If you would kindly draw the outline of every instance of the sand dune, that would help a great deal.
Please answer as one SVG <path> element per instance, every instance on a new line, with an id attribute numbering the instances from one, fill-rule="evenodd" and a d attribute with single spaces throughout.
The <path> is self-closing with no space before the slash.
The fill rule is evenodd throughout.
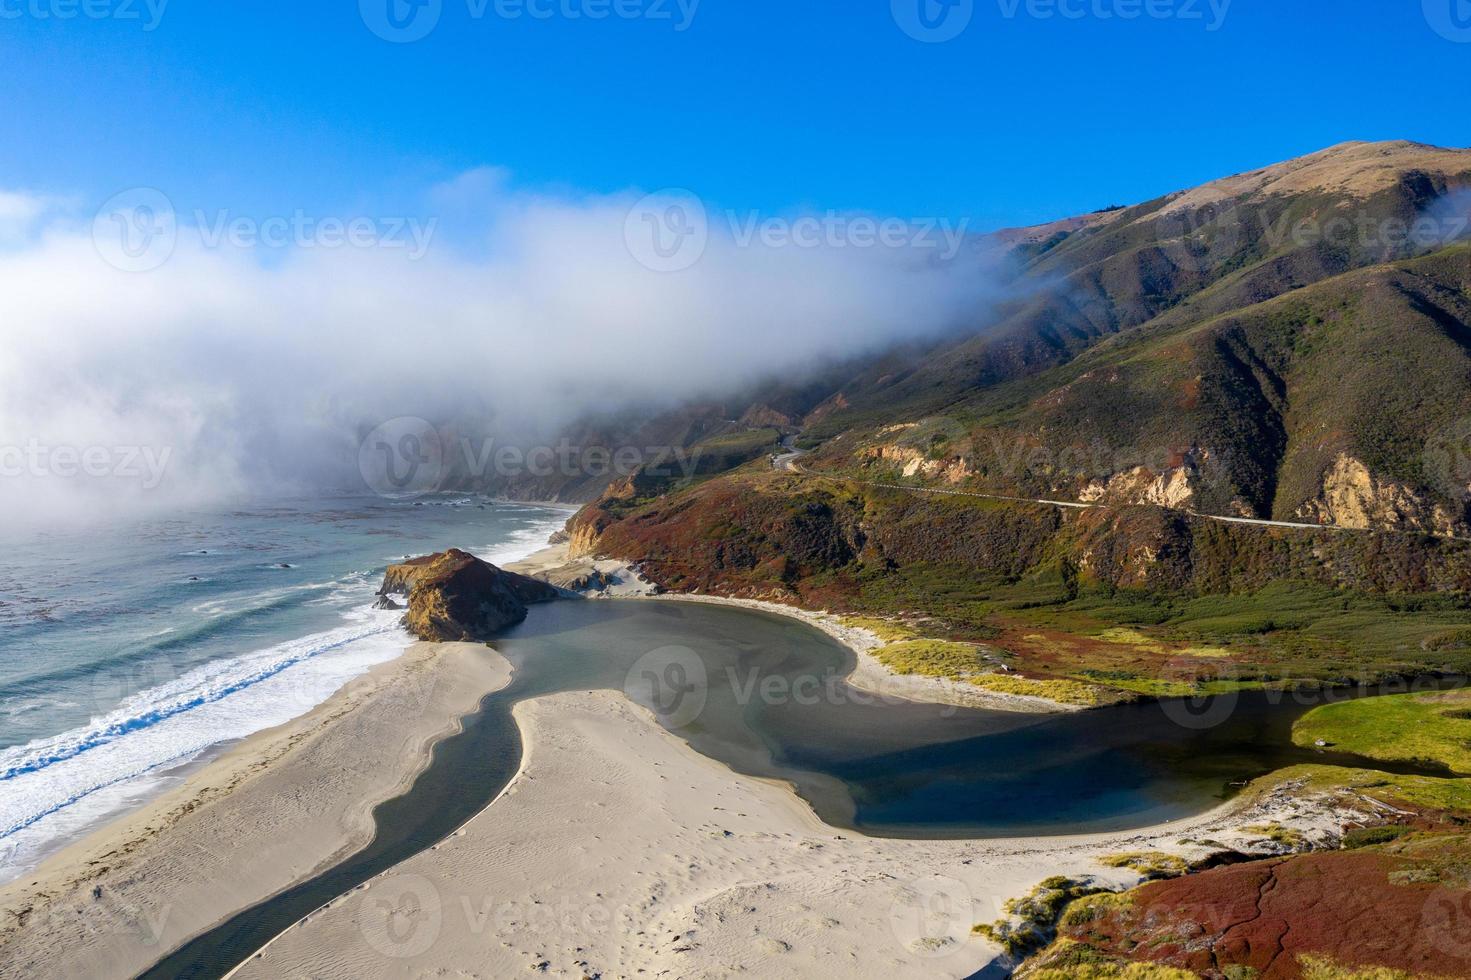
<path id="1" fill-rule="evenodd" d="M 507 977 L 533 970 L 556 977 L 618 977 L 966 977 L 994 961 L 999 950 L 971 934 L 972 925 L 1000 918 L 1002 903 L 1052 875 L 1088 876 L 1122 888 L 1138 880 L 1132 872 L 1101 866 L 1100 855 L 1157 849 L 1199 858 L 1207 849 L 1180 840 L 1204 837 L 1246 850 L 1255 835 L 1240 828 L 1271 821 L 1326 835 L 1342 820 L 1330 805 L 1281 793 L 1146 830 L 1108 835 L 977 841 L 880 840 L 823 825 L 788 785 L 747 778 L 696 752 L 617 691 L 568 692 L 523 703 L 514 709 L 527 746 L 520 770 L 498 800 L 440 845 L 413 857 L 292 927 L 237 971 L 239 977 Z M 506 661 L 485 646 L 416 644 L 404 657 L 363 676 L 302 720 L 251 738 L 191 776 L 182 788 L 75 845 L 1 892 L 0 976 L 126 977 L 144 969 L 177 945 L 238 910 L 335 862 L 371 839 L 371 807 L 402 790 L 425 764 L 431 744 L 511 675 Z"/>
<path id="2" fill-rule="evenodd" d="M 1136 880 L 1129 872 L 1104 869 L 1098 855 L 1158 847 L 1176 850 L 1182 834 L 1219 830 L 1231 809 L 1146 831 L 1084 837 L 942 842 L 874 839 L 824 826 L 786 786 L 746 778 L 697 753 L 615 692 L 563 693 L 523 703 L 515 711 L 528 745 L 521 771 L 496 802 L 438 848 L 414 857 L 288 931 L 236 973 L 239 978 L 508 977 L 535 971 L 557 977 L 659 977 L 924 978 L 969 976 L 995 958 L 997 949 L 969 933 L 973 924 L 997 919 L 1002 902 L 1054 874 L 1090 875 L 1122 885 Z"/>
<path id="3" fill-rule="evenodd" d="M 404 790 L 426 763 L 432 743 L 453 730 L 484 694 L 509 682 L 510 666 L 492 650 L 478 644 L 416 644 L 402 657 L 357 678 L 316 710 L 286 725 L 250 737 L 191 775 L 180 788 L 86 837 L 0 891 L 0 976 L 129 977 L 155 963 L 162 955 L 219 920 L 334 863 L 372 839 L 372 807 Z"/>

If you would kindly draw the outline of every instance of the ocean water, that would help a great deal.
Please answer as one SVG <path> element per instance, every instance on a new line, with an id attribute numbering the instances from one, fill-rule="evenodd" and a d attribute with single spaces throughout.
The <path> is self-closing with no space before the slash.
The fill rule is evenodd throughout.
<path id="1" fill-rule="evenodd" d="M 384 566 L 403 557 L 457 546 L 500 564 L 538 550 L 569 515 L 562 509 L 447 496 L 408 502 L 373 497 L 281 502 L 214 513 L 180 513 L 167 520 L 66 532 L 0 531 L 0 881 L 13 877 L 77 834 L 177 781 L 183 768 L 219 746 L 306 713 L 355 676 L 402 653 L 411 640 L 398 624 L 400 613 L 371 609 Z"/>

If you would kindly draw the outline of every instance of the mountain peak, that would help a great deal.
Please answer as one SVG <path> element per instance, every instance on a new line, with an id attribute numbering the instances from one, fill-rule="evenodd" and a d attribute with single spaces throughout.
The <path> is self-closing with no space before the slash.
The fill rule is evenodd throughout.
<path id="1" fill-rule="evenodd" d="M 1216 180 L 1178 194 L 1167 207 L 1171 211 L 1201 207 L 1221 200 L 1245 197 L 1257 198 L 1269 195 L 1324 192 L 1362 199 L 1393 185 L 1408 172 L 1417 171 L 1452 178 L 1471 173 L 1471 150 L 1439 147 L 1403 140 L 1376 142 L 1350 141 L 1261 169 Z"/>

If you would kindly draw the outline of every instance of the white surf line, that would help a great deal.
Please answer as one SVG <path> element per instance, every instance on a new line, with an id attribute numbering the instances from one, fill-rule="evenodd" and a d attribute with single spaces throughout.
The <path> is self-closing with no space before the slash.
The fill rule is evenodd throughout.
<path id="1" fill-rule="evenodd" d="M 1253 526 L 1347 533 L 1388 534 L 1423 536 L 1452 541 L 1467 542 L 1471 539 L 1425 531 L 1418 531 L 1387 528 L 1358 528 L 1335 525 L 1291 522 L 1207 514 L 1190 509 L 1160 508 L 1166 510 L 1173 510 L 1194 517 L 1218 522 Z M 1055 500 L 1043 498 L 1025 498 L 1014 496 L 883 483 L 872 481 L 852 480 L 861 485 L 919 493 L 967 497 L 1008 502 L 1036 504 L 1076 510 L 1103 509 L 1117 509 L 1118 505 Z M 832 480 L 841 479 L 809 472 L 796 461 L 805 451 L 797 450 L 773 459 L 773 467 L 798 474 Z"/>

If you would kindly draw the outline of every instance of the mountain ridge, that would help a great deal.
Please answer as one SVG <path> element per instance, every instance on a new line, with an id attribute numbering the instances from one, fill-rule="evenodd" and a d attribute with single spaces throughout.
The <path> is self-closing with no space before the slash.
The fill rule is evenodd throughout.
<path id="1" fill-rule="evenodd" d="M 760 458 L 685 479 L 635 474 L 583 509 L 568 525 L 577 550 L 636 562 L 662 588 L 756 597 L 870 615 L 924 619 L 928 635 L 995 644 L 1021 675 L 1149 693 L 1196 691 L 1220 682 L 1283 683 L 1471 669 L 1471 505 L 1471 239 L 1452 210 L 1428 240 L 1378 235 L 1460 203 L 1471 182 L 1471 152 L 1400 144 L 1348 144 L 1215 183 L 1208 203 L 1188 204 L 1190 190 L 1093 216 L 1004 233 L 1018 289 L 965 336 L 863 362 L 796 426 L 779 429 L 808 451 L 796 473 Z M 1090 511 L 996 499 L 905 492 L 904 487 L 1108 505 Z M 1121 629 L 1144 637 L 1149 653 L 1097 637 Z M 1326 526 L 1321 529 L 1209 521 L 1194 514 Z M 1319 232 L 1346 216 L 1347 239 Z M 1188 652 L 1201 646 L 1228 651 L 1214 659 Z"/>

